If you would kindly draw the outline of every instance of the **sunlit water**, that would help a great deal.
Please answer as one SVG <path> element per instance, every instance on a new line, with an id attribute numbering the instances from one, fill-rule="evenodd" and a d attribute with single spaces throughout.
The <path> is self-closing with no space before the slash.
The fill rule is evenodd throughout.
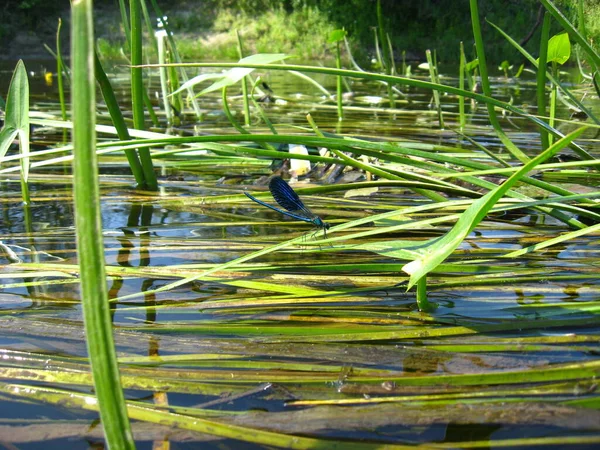
<path id="1" fill-rule="evenodd" d="M 532 254 L 490 263 L 505 270 L 468 274 L 445 270 L 431 274 L 429 298 L 439 306 L 430 316 L 417 313 L 414 291 L 406 292 L 406 278 L 400 270 L 403 261 L 338 244 L 313 249 L 310 242 L 253 260 L 248 265 L 157 294 L 113 302 L 117 350 L 121 356 L 226 354 L 250 365 L 228 366 L 217 358 L 181 360 L 170 367 L 198 375 L 198 379 L 227 384 L 227 374 L 264 373 L 261 377 L 220 389 L 220 395 L 249 391 L 266 382 L 275 386 L 213 406 L 215 411 L 280 412 L 280 422 L 297 425 L 281 427 L 283 432 L 391 443 L 431 443 L 571 436 L 598 437 L 599 428 L 583 420 L 596 410 L 562 405 L 561 401 L 586 395 L 599 404 L 589 379 L 580 380 L 584 394 L 574 392 L 578 385 L 572 378 L 554 392 L 553 402 L 500 403 L 497 392 L 468 411 L 454 404 L 422 407 L 409 402 L 376 404 L 348 410 L 345 423 L 326 406 L 315 408 L 315 421 L 295 417 L 299 409 L 284 403 L 298 399 L 357 398 L 416 394 L 386 380 L 416 375 L 444 375 L 526 370 L 551 364 L 597 361 L 598 343 L 597 301 L 600 289 L 597 278 L 600 242 L 595 232 Z M 240 193 L 271 173 L 268 160 L 242 166 L 161 167 L 160 194 L 138 192 L 122 163 L 104 159 L 101 170 L 103 235 L 111 299 L 163 287 L 180 276 L 188 276 L 309 231 L 310 227 L 248 202 L 201 203 L 198 198 Z M 7 367 L 44 368 L 52 358 L 82 357 L 86 355 L 76 267 L 66 268 L 77 263 L 69 166 L 31 169 L 33 230 L 25 226 L 18 179 L 7 174 L 1 185 L 3 264 L 0 297 L 0 339 Z M 277 101 L 262 106 L 280 132 L 291 133 L 293 126 L 308 127 L 305 116 L 309 112 L 323 131 L 372 139 L 413 140 L 450 146 L 469 145 L 458 133 L 456 99 L 443 96 L 446 128 L 440 131 L 430 92 L 401 88 L 408 95 L 389 111 L 385 88 L 355 81 L 345 105 L 346 120 L 339 125 L 335 106 L 311 86 L 287 74 L 266 75 Z M 471 234 L 447 263 L 473 261 L 473 265 L 486 267 L 486 260 L 568 231 L 562 223 L 531 210 L 492 215 Z M 316 214 L 335 224 L 402 206 L 419 204 L 423 199 L 407 191 L 386 188 L 350 204 L 339 194 L 304 198 Z M 21 419 L 25 423 L 64 421 L 65 435 L 56 436 L 57 449 L 70 435 L 69 448 L 85 448 L 102 437 L 95 431 L 68 431 L 76 420 L 88 425 L 97 415 L 70 409 L 26 405 L 6 395 L 0 404 L 0 428 L 14 423 L 8 419 Z M 234 133 L 222 111 L 219 94 L 199 98 L 206 120 L 197 123 L 189 113 L 173 133 L 186 135 Z M 494 95 L 533 112 L 535 81 L 527 73 L 525 79 L 495 79 Z M 488 123 L 485 107 L 467 104 L 470 136 L 491 151 L 503 151 Z M 515 144 L 531 155 L 540 149 L 538 133 L 523 118 L 501 117 L 502 124 Z M 32 109 L 56 113 L 56 86 L 46 86 L 38 74 L 32 78 Z M 350 333 L 415 330 L 414 337 L 326 340 L 343 326 Z M 384 239 L 424 239 L 443 234 L 449 227 L 448 223 L 434 228 L 402 230 Z M 218 394 L 175 393 L 169 394 L 169 405 L 190 406 L 218 399 Z M 37 150 L 56 144 L 63 136 L 55 130 L 34 128 L 33 140 Z M 303 369 L 289 369 L 291 363 L 326 367 L 341 366 L 315 383 Z M 352 369 L 379 369 L 386 372 L 374 383 L 353 383 Z M 20 262 L 41 264 L 39 271 L 63 270 L 40 277 L 14 276 Z M 471 330 L 437 337 L 417 334 L 428 328 L 463 326 Z M 518 320 L 528 327 L 476 333 L 477 327 L 509 325 Z M 536 320 L 565 319 L 563 327 L 532 327 Z M 308 289 L 304 299 L 285 297 L 290 286 Z M 231 88 L 232 107 L 241 121 L 239 92 Z M 129 389 L 128 399 L 147 399 L 148 391 Z M 253 116 L 252 132 L 269 133 L 258 117 Z M 253 426 L 264 419 L 243 415 L 237 423 Z M 41 354 L 39 359 L 22 360 L 15 351 Z M 280 374 L 296 373 L 297 382 L 277 381 Z M 364 271 L 343 268 L 359 262 L 367 267 Z M 598 149 L 588 140 L 586 149 L 598 157 Z M 177 448 L 194 448 L 176 436 Z M 331 79 L 320 79 L 332 93 L 335 89 Z M 559 418 L 571 414 L 571 421 L 550 420 L 552 414 Z M 457 80 L 448 75 L 442 82 L 455 85 Z M 452 390 L 443 382 L 436 394 Z M 592 190 L 597 184 L 597 178 L 585 181 Z M 51 367 L 65 371 L 58 359 Z M 506 393 L 507 398 L 534 394 Z M 464 343 L 472 349 L 451 348 Z M 531 387 L 523 381 L 514 389 Z M 269 283 L 262 289 L 251 282 Z M 387 418 L 404 416 L 400 423 Z M 566 133 L 574 126 L 560 125 Z M 486 346 L 506 345 L 506 350 Z M 327 295 L 336 290 L 345 295 Z M 569 116 L 562 108 L 559 117 Z"/>

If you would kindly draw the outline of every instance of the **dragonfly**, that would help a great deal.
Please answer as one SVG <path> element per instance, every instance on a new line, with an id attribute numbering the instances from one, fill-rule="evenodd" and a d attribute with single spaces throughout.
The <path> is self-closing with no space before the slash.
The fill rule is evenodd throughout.
<path id="1" fill-rule="evenodd" d="M 269 183 L 269 189 L 273 197 L 276 201 L 283 209 L 271 205 L 256 198 L 247 192 L 243 192 L 246 196 L 255 202 L 289 217 L 309 223 L 310 223 L 323 230 L 325 238 L 327 237 L 326 231 L 330 228 L 329 224 L 313 213 L 303 203 L 299 197 L 289 184 L 279 176 L 274 176 Z"/>

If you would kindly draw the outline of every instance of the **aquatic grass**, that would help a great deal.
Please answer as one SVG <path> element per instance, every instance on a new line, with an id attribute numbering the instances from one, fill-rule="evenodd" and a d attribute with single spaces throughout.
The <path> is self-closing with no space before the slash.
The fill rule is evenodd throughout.
<path id="1" fill-rule="evenodd" d="M 308 145 L 317 145 L 344 150 L 358 151 L 363 154 L 377 155 L 379 159 L 388 159 L 393 158 L 390 154 L 377 151 L 374 154 L 372 149 L 388 149 L 394 153 L 401 151 L 407 155 L 428 157 L 430 159 L 437 159 L 442 162 L 481 168 L 485 168 L 485 165 L 471 163 L 466 160 L 447 157 L 442 154 L 433 154 L 407 148 L 398 147 L 392 143 L 373 143 L 356 139 L 350 140 L 346 139 L 340 140 L 329 138 L 313 138 L 304 136 L 260 135 L 248 135 L 243 137 L 231 136 L 219 136 L 188 138 L 165 138 L 162 143 L 170 142 L 188 145 L 192 144 L 199 145 L 206 141 L 249 140 L 261 143 L 268 142 L 296 142 Z M 232 156 L 240 151 L 244 153 L 268 156 L 279 158 L 290 157 L 287 153 L 283 154 L 279 152 L 253 149 L 247 149 L 243 147 L 237 147 L 231 151 Z M 527 178 L 526 181 L 555 192 L 561 195 L 570 195 L 570 192 L 563 190 L 557 190 L 552 186 L 539 181 Z M 451 184 L 446 183 L 437 188 L 450 192 L 463 192 L 463 195 L 471 196 L 468 190 L 453 188 Z M 336 162 L 336 160 L 313 156 L 294 155 L 295 158 L 306 159 L 316 162 L 321 161 L 327 161 Z M 465 177 L 469 181 L 491 189 L 495 186 L 488 182 L 484 183 L 479 179 Z M 143 140 L 144 145 L 149 146 L 160 141 L 153 139 Z M 433 188 L 437 182 L 430 177 L 425 180 Z M 403 172 L 401 176 L 408 176 L 414 178 L 415 174 Z M 116 143 L 99 144 L 98 147 L 116 145 Z M 227 147 L 221 146 L 220 151 L 228 151 Z M 441 169 L 449 173 L 447 168 L 440 167 L 435 170 Z M 128 145 L 135 146 L 137 141 L 132 141 Z M 14 169 L 2 169 L 3 173 Z M 411 160 L 402 160 L 412 165 Z M 68 156 L 62 160 L 69 160 Z M 212 148 L 216 149 L 213 144 Z"/>
<path id="2" fill-rule="evenodd" d="M 569 34 L 585 53 L 590 60 L 590 62 L 596 72 L 600 67 L 600 56 L 580 33 L 554 4 L 554 3 L 548 0 L 539 0 L 546 9 L 562 27 Z"/>
<path id="3" fill-rule="evenodd" d="M 62 54 L 60 39 L 60 34 L 62 26 L 62 22 L 59 17 L 58 24 L 56 34 L 56 52 L 57 74 L 57 81 L 59 100 L 61 111 L 61 116 L 64 121 L 68 120 L 67 119 L 67 109 L 65 101 L 64 82 L 64 78 L 65 66 L 63 61 Z M 66 142 L 66 136 L 64 136 L 65 140 Z"/>
<path id="4" fill-rule="evenodd" d="M 248 74 L 240 80 L 242 91 L 243 110 L 245 127 L 250 125 L 250 110 L 248 94 Z M 244 53 L 242 44 L 242 40 L 238 30 L 236 30 L 237 48 L 240 61 L 244 58 Z"/>
<path id="5" fill-rule="evenodd" d="M 113 124 L 117 132 L 119 139 L 124 140 L 132 139 L 130 134 L 111 84 L 104 70 L 101 62 L 96 52 L 94 52 L 94 66 L 95 76 L 108 109 Z M 131 171 L 138 185 L 145 186 L 145 177 L 140 160 L 137 153 L 136 149 L 131 148 L 123 150 L 128 160 Z"/>
<path id="6" fill-rule="evenodd" d="M 380 0 L 377 0 L 376 7 L 377 24 L 375 45 L 379 61 L 383 68 L 386 75 L 395 75 L 393 57 L 391 44 L 384 28 L 383 14 Z M 393 86 L 391 83 L 387 83 L 387 87 L 388 99 L 392 108 L 395 106 L 395 101 L 393 93 Z"/>
<path id="7" fill-rule="evenodd" d="M 167 67 L 160 67 L 159 72 L 162 100 L 166 120 L 168 125 L 172 125 L 173 121 L 172 116 L 172 109 L 168 99 L 167 78 Z M 159 64 L 164 64 L 167 62 L 166 57 L 165 41 L 166 31 L 160 28 L 154 35 L 157 42 L 158 60 Z"/>
<path id="8" fill-rule="evenodd" d="M 337 436 L 360 436 L 368 447 L 423 442 L 423 446 L 514 446 L 596 442 L 598 397 L 592 386 L 599 366 L 595 353 L 598 308 L 594 237 L 598 232 L 597 191 L 579 174 L 569 172 L 578 162 L 537 164 L 535 177 L 523 177 L 490 206 L 486 216 L 444 263 L 438 265 L 427 275 L 426 294 L 439 307 L 427 313 L 419 312 L 414 294 L 404 292 L 408 277 L 400 269 L 415 256 L 410 245 L 445 235 L 470 206 L 526 170 L 511 157 L 483 151 L 491 135 L 487 126 L 468 126 L 467 137 L 484 143 L 461 148 L 424 142 L 456 137 L 450 133 L 429 135 L 413 143 L 382 127 L 375 138 L 369 130 L 340 136 L 280 123 L 276 108 L 262 111 L 273 119 L 271 133 L 252 126 L 239 135 L 230 127 L 201 127 L 208 134 L 183 138 L 131 129 L 135 140 L 119 138 L 112 127 L 97 126 L 106 141 L 96 143 L 104 166 L 102 206 L 108 209 L 132 209 L 131 219 L 103 231 L 115 339 L 124 383 L 141 402 L 129 402 L 131 417 L 152 422 L 153 429 L 141 428 L 144 441 L 167 429 L 174 443 L 179 427 L 266 445 L 331 446 Z M 3 264 L 2 295 L 16 302 L 0 314 L 0 329 L 14 339 L 23 337 L 38 352 L 3 353 L 1 372 L 11 385 L 4 385 L 3 401 L 78 402 L 73 410 L 94 400 L 76 393 L 91 386 L 77 305 L 80 296 L 70 288 L 80 270 L 74 265 L 73 228 L 53 225 L 36 229 L 35 246 L 28 246 L 28 233 L 16 233 L 2 243 L 11 257 L 31 262 Z M 335 225 L 327 241 L 309 239 L 302 226 L 257 213 L 241 191 L 272 171 L 268 166 L 273 159 L 305 159 L 317 164 L 311 180 L 347 166 L 346 175 L 378 174 L 378 181 L 333 183 L 297 188 L 309 206 Z M 33 200 L 44 206 L 71 201 L 63 189 L 72 181 L 68 175 L 54 175 L 71 156 L 72 145 L 32 152 L 35 164 L 30 180 L 38 186 Z M 129 176 L 109 173 L 127 166 L 122 150 L 145 145 L 164 172 L 162 195 L 132 191 Z M 505 427 L 509 437 L 516 426 L 532 437 L 539 426 L 552 431 L 543 438 L 459 440 L 434 444 L 426 429 L 452 424 L 468 427 L 483 423 Z M 255 147 L 297 144 L 330 149 L 330 156 L 292 154 Z M 317 106 L 309 102 L 290 102 L 283 110 L 303 119 L 306 107 L 335 116 L 335 105 Z M 400 111 L 359 106 L 347 109 L 349 131 L 355 113 L 390 116 Z M 19 154 L 1 160 L 14 165 L 1 169 L 6 180 L 17 180 Z M 137 207 L 153 202 L 153 221 L 133 217 Z M 580 155 L 596 152 L 593 141 L 578 140 Z M 7 207 L 19 199 L 11 190 L 0 198 Z M 51 286 L 50 296 L 32 289 L 27 297 L 20 294 L 35 287 Z M 52 128 L 57 121 L 34 118 L 31 122 Z M 597 161 L 586 157 L 579 167 L 593 170 Z M 333 129 L 330 123 L 317 117 L 321 129 Z M 570 185 L 553 182 L 553 170 Z M 341 449 L 357 442 L 349 438 L 339 443 Z M 241 98 L 228 98 L 232 105 L 241 105 Z M 424 189 L 440 198 L 424 198 Z M 532 116 L 533 124 L 548 119 Z M 253 410 L 268 405 L 270 412 Z"/>
<path id="9" fill-rule="evenodd" d="M 108 445 L 117 448 L 135 448 L 125 407 L 123 392 L 120 383 L 107 298 L 103 248 L 101 233 L 102 228 L 99 207 L 99 194 L 96 176 L 98 172 L 95 150 L 96 139 L 94 126 L 95 122 L 95 89 L 93 75 L 93 39 L 92 2 L 83 0 L 72 4 L 72 97 L 78 101 L 72 101 L 74 162 L 74 201 L 76 206 L 77 244 L 81 278 L 81 285 L 87 344 L 96 393 L 94 403 L 98 405 Z"/>
<path id="10" fill-rule="evenodd" d="M 341 70 L 342 66 L 340 47 L 340 42 L 344 39 L 346 34 L 345 30 L 335 30 L 330 33 L 328 39 L 328 43 L 335 45 L 335 54 L 336 68 Z M 336 98 L 338 119 L 339 121 L 343 120 L 344 115 L 343 112 L 343 104 L 342 77 L 338 76 L 336 79 Z"/>
<path id="11" fill-rule="evenodd" d="M 496 99 L 488 95 L 483 95 L 442 84 L 437 84 L 417 79 L 386 75 L 368 72 L 363 72 L 354 70 L 327 68 L 306 65 L 278 64 L 271 63 L 265 64 L 250 62 L 247 57 L 243 63 L 188 63 L 173 65 L 177 67 L 214 67 L 233 68 L 242 67 L 246 70 L 262 69 L 267 70 L 293 70 L 301 72 L 318 73 L 365 80 L 384 81 L 396 84 L 434 90 L 473 99 L 488 105 L 488 108 L 497 107 L 527 119 L 547 130 L 558 138 L 565 136 L 551 127 L 544 121 L 529 113 L 508 103 Z M 245 72 L 230 72 L 222 77 L 221 83 L 230 84 L 238 80 L 237 75 Z M 572 144 L 571 148 L 583 158 L 592 159 L 590 155 L 578 145 Z M 216 83 L 201 92 L 200 95 L 220 88 L 222 84 Z M 139 67 L 160 67 L 160 65 L 147 64 Z M 511 140 L 510 146 L 515 147 Z M 256 56 L 262 58 L 261 54 Z"/>
<path id="12" fill-rule="evenodd" d="M 563 64 L 569 59 L 571 51 L 571 47 L 568 34 L 563 32 L 550 38 L 547 45 L 546 63 L 551 63 L 552 71 L 554 78 L 558 80 L 560 75 L 558 67 Z M 557 110 L 557 84 L 552 84 L 550 92 L 550 98 L 549 125 L 554 126 Z M 549 142 L 551 144 L 553 140 L 553 136 L 548 136 Z"/>
<path id="13" fill-rule="evenodd" d="M 478 68 L 480 74 L 482 90 L 486 97 L 491 97 L 491 90 L 486 60 L 483 38 L 480 24 L 478 4 L 478 0 L 469 0 L 471 16 L 471 21 L 477 54 Z M 525 164 L 529 159 L 510 139 L 502 129 L 492 104 L 488 102 L 486 104 L 488 111 L 488 118 L 496 133 L 508 151 L 517 159 Z"/>
<path id="14" fill-rule="evenodd" d="M 462 41 L 460 43 L 459 72 L 459 83 L 458 85 L 459 89 L 464 90 L 465 88 L 465 76 L 467 76 L 466 62 L 466 58 L 464 50 L 464 45 Z M 465 100 L 463 96 L 459 96 L 459 129 L 461 133 L 464 132 L 466 126 L 465 105 Z"/>
<path id="15" fill-rule="evenodd" d="M 190 88 L 208 79 L 217 79 L 214 83 L 200 92 L 195 96 L 200 96 L 238 83 L 257 68 L 261 68 L 277 61 L 282 61 L 290 56 L 282 53 L 275 54 L 257 54 L 246 57 L 241 57 L 238 63 L 230 70 L 224 73 L 216 73 L 202 74 L 189 80 L 180 87 L 179 91 Z M 186 64 L 167 64 L 166 67 L 184 67 L 189 66 Z M 152 67 L 152 65 L 147 65 L 144 67 Z M 162 67 L 166 65 L 159 65 L 156 67 Z M 259 67 L 252 67 L 255 65 Z"/>
<path id="16" fill-rule="evenodd" d="M 142 35 L 141 12 L 140 0 L 130 0 L 130 35 L 131 81 L 131 98 L 134 128 L 142 130 L 145 129 L 144 120 L 144 98 L 146 94 L 143 79 L 142 68 L 136 66 L 142 63 L 143 54 L 142 51 Z M 144 187 L 149 190 L 158 190 L 157 182 L 150 153 L 147 148 L 139 148 L 138 152 L 142 170 L 144 177 Z"/>
<path id="17" fill-rule="evenodd" d="M 591 118 L 595 124 L 600 124 L 600 120 L 595 115 L 591 109 L 586 106 L 583 102 L 572 93 L 570 89 L 554 77 L 552 73 L 547 70 L 545 76 L 554 85 L 558 86 L 562 92 L 577 109 L 585 113 L 587 117 Z M 494 23 L 487 22 L 496 30 L 517 50 L 536 68 L 538 68 L 538 61 L 514 40 L 498 27 Z M 538 83 L 538 89 L 541 89 L 541 85 Z"/>
<path id="18" fill-rule="evenodd" d="M 209 269 L 202 272 L 201 274 L 185 278 L 155 290 L 156 293 L 171 289 L 196 279 L 202 278 L 215 272 L 220 271 L 265 254 L 269 252 L 284 248 L 289 245 L 304 241 L 304 236 L 301 237 L 270 247 L 235 260 Z M 372 244 L 368 244 L 364 247 L 372 251 L 381 252 L 388 256 L 399 257 L 410 260 L 414 257 L 415 253 L 410 248 L 421 244 L 417 241 L 404 243 L 407 248 L 402 251 L 402 242 L 399 241 L 392 244 L 388 244 L 383 243 L 380 247 Z M 337 229 L 341 230 L 352 225 L 344 224 L 332 228 L 329 232 L 335 232 Z M 117 301 L 122 301 L 129 298 L 134 298 L 135 294 L 119 298 Z M 362 220 L 363 223 L 372 220 L 372 216 Z M 391 252 L 388 247 L 391 245 L 396 253 Z M 443 220 L 452 220 L 452 217 L 444 217 Z M 398 214 L 395 210 L 387 216 Z M 405 226 L 413 225 L 409 223 Z M 386 232 L 391 229 L 385 229 Z M 397 229 L 402 227 L 401 224 Z"/>
<path id="19" fill-rule="evenodd" d="M 439 84 L 439 76 L 437 70 L 437 66 L 432 58 L 431 51 L 427 48 L 426 53 L 427 63 L 430 76 L 430 79 L 433 84 Z M 442 106 L 440 100 L 439 92 L 434 89 L 433 94 L 434 103 L 437 111 L 439 126 L 441 128 L 445 128 L 443 116 Z"/>
<path id="20" fill-rule="evenodd" d="M 168 21 L 155 0 L 150 0 L 160 26 L 166 31 L 166 37 L 169 43 L 169 53 L 174 57 L 174 62 L 179 63 L 183 62 L 177 48 L 177 44 L 174 38 L 174 34 L 171 29 Z M 203 116 L 197 101 L 194 97 L 191 89 L 188 89 L 188 99 L 193 108 L 195 115 L 199 119 Z M 181 79 L 185 84 L 189 79 L 185 69 L 181 69 L 179 72 Z M 171 80 L 178 80 L 178 78 L 172 75 Z M 175 91 L 178 89 L 173 89 L 171 90 Z"/>
<path id="21" fill-rule="evenodd" d="M 258 113 L 265 124 L 268 127 L 272 134 L 278 134 L 278 133 L 274 126 L 262 107 L 260 105 L 255 98 L 254 94 L 256 89 L 258 85 L 261 81 L 261 77 L 257 77 L 257 78 L 253 84 L 250 94 L 250 99 L 254 108 Z"/>
<path id="22" fill-rule="evenodd" d="M 474 227 L 485 217 L 492 207 L 519 179 L 523 175 L 540 163 L 547 159 L 566 146 L 571 141 L 582 134 L 585 128 L 581 128 L 557 142 L 545 151 L 525 165 L 501 185 L 473 203 L 465 212 L 457 222 L 453 229 L 441 239 L 432 241 L 429 247 L 417 251 L 418 257 L 402 269 L 411 275 L 409 288 L 413 285 L 433 267 L 437 265 L 451 254 Z"/>
<path id="23" fill-rule="evenodd" d="M 286 448 L 301 449 L 315 448 L 317 446 L 327 446 L 327 448 L 344 448 L 347 443 L 343 441 L 336 441 L 332 439 L 322 439 L 303 437 L 259 430 L 255 427 L 248 427 L 208 420 L 199 417 L 173 413 L 156 408 L 151 408 L 147 404 L 130 402 L 128 406 L 128 412 L 131 417 L 136 419 L 190 430 L 247 442 Z M 2 390 L 47 403 L 65 404 L 87 410 L 96 410 L 92 396 L 50 388 L 36 388 L 15 384 L 2 384 Z M 381 449 L 380 443 L 353 443 L 353 448 L 360 449 Z M 385 448 L 394 449 L 401 449 L 416 448 L 413 446 L 395 444 L 388 444 Z"/>

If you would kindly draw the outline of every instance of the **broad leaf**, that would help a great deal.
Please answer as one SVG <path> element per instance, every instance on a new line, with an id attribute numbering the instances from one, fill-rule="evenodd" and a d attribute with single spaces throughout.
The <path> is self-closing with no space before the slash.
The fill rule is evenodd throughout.
<path id="1" fill-rule="evenodd" d="M 209 73 L 207 74 L 202 74 L 190 79 L 181 85 L 180 88 L 173 92 L 168 96 L 172 96 L 181 92 L 187 89 L 203 82 L 210 79 L 218 79 L 223 77 L 223 73 Z"/>
<path id="2" fill-rule="evenodd" d="M 570 58 L 571 52 L 571 46 L 569 37 L 568 33 L 562 33 L 552 37 L 548 43 L 547 60 L 550 64 L 550 62 L 555 62 L 562 65 Z"/>
<path id="3" fill-rule="evenodd" d="M 23 61 L 19 60 L 13 73 L 9 88 L 6 104 L 5 124 L 0 134 L 0 157 L 4 156 L 8 148 L 15 138 L 19 137 L 20 151 L 23 156 L 21 163 L 22 178 L 26 182 L 28 178 L 29 170 L 29 88 L 27 74 Z"/>
<path id="4" fill-rule="evenodd" d="M 254 68 L 237 67 L 232 69 L 231 69 L 221 75 L 221 79 L 199 93 L 198 95 L 205 94 L 237 83 L 243 78 L 255 70 Z M 290 56 L 283 54 L 256 54 L 243 58 L 238 62 L 240 65 L 247 64 L 268 64 L 285 59 Z"/>

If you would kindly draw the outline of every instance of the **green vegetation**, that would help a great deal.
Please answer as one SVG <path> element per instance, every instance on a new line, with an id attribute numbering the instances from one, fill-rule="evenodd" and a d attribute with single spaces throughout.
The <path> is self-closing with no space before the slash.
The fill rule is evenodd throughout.
<path id="1" fill-rule="evenodd" d="M 354 56 L 364 64 L 376 55 L 373 28 L 379 24 L 373 2 L 360 0 L 251 0 L 239 2 L 228 0 L 212 0 L 201 2 L 175 0 L 158 2 L 176 35 L 182 58 L 187 61 L 237 59 L 235 29 L 240 32 L 248 52 L 283 52 L 296 55 L 300 60 L 335 58 L 332 48 L 324 45 L 324 40 L 332 30 L 344 28 L 347 32 Z M 439 63 L 455 65 L 459 55 L 459 42 L 465 42 L 467 58 L 473 57 L 471 29 L 464 22 L 469 9 L 466 1 L 445 0 L 416 2 L 408 0 L 395 1 L 385 0 L 381 2 L 383 13 L 383 25 L 388 31 L 397 60 L 403 51 L 413 58 L 425 60 L 425 49 L 437 50 Z M 0 45 L 10 46 L 12 37 L 24 30 L 40 34 L 43 42 L 50 42 L 59 16 L 68 20 L 68 13 L 60 2 L 27 1 L 23 2 L 10 0 L 3 8 L 4 20 L 0 27 Z M 541 27 L 539 23 L 534 33 L 529 36 L 539 18 L 539 2 L 535 0 L 504 1 L 500 0 L 481 1 L 480 15 L 501 28 L 519 42 L 529 37 L 525 48 L 534 54 L 539 39 Z M 121 47 L 125 45 L 124 35 L 114 8 L 104 4 L 98 4 L 97 25 L 100 52 L 103 57 L 119 60 L 123 57 Z M 520 57 L 509 44 L 497 38 L 492 27 L 484 21 L 481 31 L 496 43 L 488 49 L 488 58 L 499 65 L 502 60 L 514 61 Z M 589 37 L 596 42 L 600 41 L 600 6 L 594 0 L 585 0 L 585 20 Z M 577 0 L 565 0 L 558 3 L 569 18 L 576 22 Z M 154 47 L 149 44 L 150 56 Z"/>
<path id="2" fill-rule="evenodd" d="M 28 72 L 21 60 L 13 73 L 0 138 L 1 288 L 0 303 L 0 408 L 16 412 L 1 420 L 3 444 L 46 445 L 49 436 L 86 445 L 105 438 L 108 448 L 131 448 L 145 440 L 157 448 L 192 439 L 212 448 L 252 443 L 267 448 L 413 449 L 418 448 L 540 448 L 557 444 L 600 445 L 600 393 L 596 387 L 600 364 L 599 188 L 598 87 L 591 75 L 599 72 L 600 53 L 551 0 L 539 0 L 546 13 L 532 52 L 504 29 L 511 16 L 485 21 L 490 2 L 468 1 L 469 46 L 461 56 L 460 75 L 437 69 L 450 50 L 427 51 L 429 75 L 414 76 L 395 60 L 397 18 L 385 12 L 392 2 L 359 3 L 248 0 L 237 3 L 243 13 L 232 14 L 233 1 L 220 0 L 221 11 L 210 21 L 228 37 L 237 62 L 180 62 L 194 50 L 180 44 L 185 22 L 175 14 L 164 26 L 163 41 L 155 47 L 151 21 L 155 19 L 142 0 L 119 1 L 121 38 L 128 70 L 106 74 L 102 62 L 117 46 L 105 39 L 96 54 L 91 0 L 72 4 L 70 95 L 71 111 L 29 94 Z M 302 205 L 260 185 L 275 174 L 291 179 L 305 202 L 330 225 L 326 234 L 306 229 L 306 222 L 288 221 L 253 202 L 274 201 L 293 214 Z M 347 33 L 357 35 L 375 17 L 376 70 L 342 68 Z M 506 45 L 527 65 L 515 70 L 505 61 L 500 78 L 491 76 L 489 43 Z M 297 54 L 321 48 L 335 60 L 301 65 L 282 50 Z M 571 54 L 579 56 L 576 78 L 560 71 Z M 251 17 L 271 15 L 268 28 L 244 28 Z M 315 31 L 313 46 L 284 47 Z M 336 14 L 349 17 L 351 11 L 360 27 L 339 24 Z M 98 84 L 105 102 L 95 100 Z M 325 21 L 318 7 L 329 7 Z"/>

